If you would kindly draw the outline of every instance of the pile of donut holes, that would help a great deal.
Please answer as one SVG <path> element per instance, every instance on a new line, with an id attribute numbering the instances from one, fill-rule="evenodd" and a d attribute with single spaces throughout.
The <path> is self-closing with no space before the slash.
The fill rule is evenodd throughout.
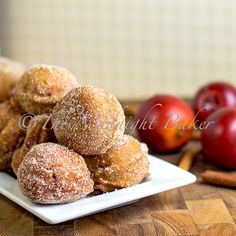
<path id="1" fill-rule="evenodd" d="M 0 56 L 0 171 L 4 171 L 15 175 L 22 193 L 34 203 L 43 204 L 54 204 L 69 203 L 86 196 L 96 190 L 107 192 L 117 189 L 129 187 L 138 184 L 149 175 L 148 147 L 131 136 L 124 134 L 125 128 L 125 117 L 123 109 L 116 97 L 103 89 L 87 85 L 79 85 L 74 75 L 66 69 L 57 66 L 45 65 L 34 65 L 26 69 L 23 64 Z"/>

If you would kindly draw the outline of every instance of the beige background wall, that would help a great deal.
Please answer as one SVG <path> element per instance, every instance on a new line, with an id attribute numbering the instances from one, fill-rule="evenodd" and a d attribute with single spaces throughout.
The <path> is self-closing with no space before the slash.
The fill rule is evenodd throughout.
<path id="1" fill-rule="evenodd" d="M 230 0 L 107 0 L 1 0 L 0 8 L 1 36 L 1 44 L 2 54 L 12 57 L 24 62 L 28 65 L 35 63 L 48 63 L 60 65 L 69 68 L 78 78 L 81 83 L 101 86 L 113 92 L 121 99 L 137 99 L 147 97 L 155 93 L 171 93 L 183 96 L 191 96 L 198 87 L 208 81 L 216 79 L 228 80 L 236 84 L 236 1 Z"/>

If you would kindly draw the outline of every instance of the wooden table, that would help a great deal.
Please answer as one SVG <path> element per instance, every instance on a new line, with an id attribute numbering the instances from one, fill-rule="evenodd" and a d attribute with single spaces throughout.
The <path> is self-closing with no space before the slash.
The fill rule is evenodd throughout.
<path id="1" fill-rule="evenodd" d="M 63 235 L 69 236 L 80 235 L 92 236 L 105 235 L 122 235 L 126 236 L 139 235 L 159 235 L 163 236 L 168 235 L 202 235 L 213 236 L 236 235 L 236 228 L 235 224 L 236 218 L 236 190 L 217 187 L 203 184 L 199 179 L 196 183 L 187 186 L 162 193 L 143 199 L 134 204 L 122 207 L 80 219 L 57 225 L 48 225 L 33 215 L 4 197 L 0 195 L 0 236 L 9 236 L 54 235 L 58 236 Z M 206 169 L 212 169 L 213 167 L 203 161 L 200 153 L 196 159 L 194 164 L 190 171 L 197 175 L 197 176 Z M 175 164 L 179 163 L 180 154 L 174 154 L 176 155 L 160 156 L 164 159 Z M 200 145 L 197 142 L 192 145 Z M 156 168 L 158 172 L 158 165 Z"/>

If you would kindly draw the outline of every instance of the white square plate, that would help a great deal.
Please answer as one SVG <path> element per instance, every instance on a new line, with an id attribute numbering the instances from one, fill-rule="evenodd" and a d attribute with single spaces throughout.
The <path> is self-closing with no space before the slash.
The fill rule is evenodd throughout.
<path id="1" fill-rule="evenodd" d="M 5 173 L 0 172 L 0 193 L 13 201 L 41 219 L 50 224 L 55 224 L 82 217 L 110 209 L 129 204 L 139 199 L 165 191 L 182 186 L 192 183 L 196 181 L 196 177 L 192 174 L 177 167 L 169 163 L 159 159 L 153 156 L 149 155 L 150 165 L 150 177 L 143 182 L 135 186 L 107 193 L 94 196 L 90 195 L 73 203 L 61 205 L 37 205 L 32 203 L 27 198 L 23 196 L 18 187 L 16 180 L 12 177 Z"/>

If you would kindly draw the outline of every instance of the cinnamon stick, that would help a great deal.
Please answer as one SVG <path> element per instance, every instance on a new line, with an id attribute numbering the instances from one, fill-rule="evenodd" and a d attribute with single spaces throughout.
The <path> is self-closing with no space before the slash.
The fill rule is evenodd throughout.
<path id="1" fill-rule="evenodd" d="M 189 148 L 183 155 L 180 161 L 178 166 L 183 169 L 188 171 L 191 168 L 194 158 L 198 151 L 196 150 L 198 149 L 193 148 Z"/>
<path id="2" fill-rule="evenodd" d="M 201 176 L 204 182 L 208 183 L 209 184 L 220 186 L 228 187 L 232 188 L 236 188 L 236 175 L 232 174 L 225 173 L 223 172 L 207 170 Z"/>
<path id="3" fill-rule="evenodd" d="M 129 103 L 128 105 L 128 103 L 124 105 L 123 108 L 126 116 L 133 116 L 138 112 L 140 105 L 141 104 L 133 103 L 135 104 Z"/>
<path id="4" fill-rule="evenodd" d="M 195 140 L 197 141 L 200 140 L 201 132 L 200 130 L 194 130 L 192 136 L 193 137 L 190 139 Z"/>

